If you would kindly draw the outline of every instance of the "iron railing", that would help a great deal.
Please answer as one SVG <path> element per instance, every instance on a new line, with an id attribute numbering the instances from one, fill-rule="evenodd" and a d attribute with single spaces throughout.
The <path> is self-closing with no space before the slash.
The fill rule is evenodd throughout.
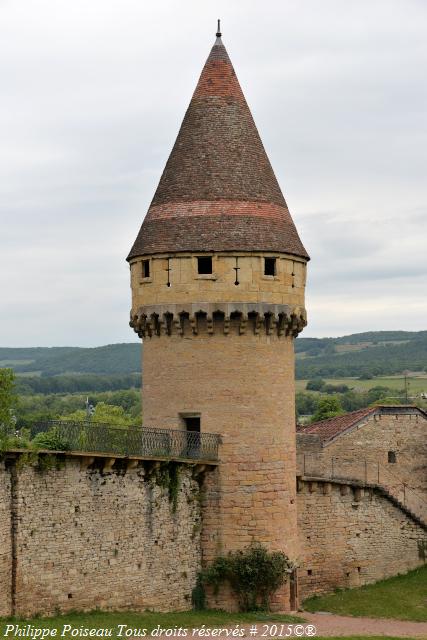
<path id="1" fill-rule="evenodd" d="M 408 478 L 402 478 L 379 462 L 374 460 L 368 460 L 363 458 L 327 456 L 321 453 L 306 453 L 297 455 L 297 474 L 309 477 L 343 481 L 347 480 L 368 485 L 373 485 L 384 488 L 402 504 L 427 523 L 427 501 L 420 489 L 416 489 L 412 486 L 416 479 L 409 474 Z"/>
<path id="2" fill-rule="evenodd" d="M 107 424 L 92 422 L 46 421 L 31 425 L 31 439 L 44 432 L 49 439 L 49 448 L 67 451 L 79 451 L 139 457 L 158 457 L 172 459 L 178 458 L 217 461 L 218 457 L 219 434 L 144 427 L 118 427 Z M 43 437 L 39 445 L 43 449 Z"/>

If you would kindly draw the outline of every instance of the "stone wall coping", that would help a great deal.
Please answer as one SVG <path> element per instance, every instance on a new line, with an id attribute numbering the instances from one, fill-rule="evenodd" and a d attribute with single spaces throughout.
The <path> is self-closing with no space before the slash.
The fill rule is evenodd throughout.
<path id="1" fill-rule="evenodd" d="M 140 456 L 119 454 L 104 452 L 80 451 L 70 451 L 43 449 L 31 450 L 33 449 L 11 449 L 3 452 L 6 457 L 16 457 L 22 454 L 29 453 L 59 455 L 68 457 L 87 458 L 115 459 L 145 461 L 174 462 L 186 463 L 188 466 L 203 465 L 215 467 L 221 463 L 217 460 L 210 460 L 194 458 L 184 458 L 172 456 L 171 457 L 153 456 Z"/>
<path id="2" fill-rule="evenodd" d="M 384 487 L 374 483 L 367 483 L 360 481 L 349 479 L 329 478 L 313 476 L 298 476 L 298 480 L 309 483 L 310 482 L 329 484 L 333 484 L 343 486 L 348 486 L 357 489 L 366 488 L 374 491 L 382 495 L 392 503 L 426 531 L 427 531 L 427 523 L 414 513 L 394 496 Z"/>

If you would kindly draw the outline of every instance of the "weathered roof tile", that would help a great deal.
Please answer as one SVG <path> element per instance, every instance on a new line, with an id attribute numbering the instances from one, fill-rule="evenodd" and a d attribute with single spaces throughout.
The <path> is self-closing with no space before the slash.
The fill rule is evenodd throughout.
<path id="1" fill-rule="evenodd" d="M 204 67 L 146 217 L 128 258 L 146 254 L 185 251 L 269 251 L 289 253 L 308 258 L 291 217 L 231 63 L 221 39 L 217 38 Z"/>
<path id="2" fill-rule="evenodd" d="M 392 413 L 394 409 L 398 413 L 402 413 L 406 410 L 410 410 L 419 414 L 427 419 L 427 414 L 421 409 L 412 405 L 376 405 L 378 406 L 364 408 L 307 425 L 298 425 L 297 429 L 298 433 L 318 435 L 323 445 L 356 425 L 357 425 L 365 419 L 375 414 Z"/>

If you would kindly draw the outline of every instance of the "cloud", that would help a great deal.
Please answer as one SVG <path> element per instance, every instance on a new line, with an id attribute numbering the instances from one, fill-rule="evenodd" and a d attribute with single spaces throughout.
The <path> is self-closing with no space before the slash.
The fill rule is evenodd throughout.
<path id="1" fill-rule="evenodd" d="M 304 335 L 336 335 L 372 329 L 425 329 L 425 251 L 427 131 L 426 38 L 427 4 L 414 0 L 365 0 L 347 4 L 338 0 L 270 1 L 267 12 L 258 0 L 219 1 L 214 7 L 192 0 L 185 2 L 142 3 L 135 0 L 99 1 L 40 0 L 36 3 L 4 2 L 0 4 L 0 76 L 2 80 L 0 182 L 0 293 L 1 345 L 92 345 L 136 339 L 128 327 L 129 275 L 125 259 L 150 202 L 206 56 L 212 44 L 218 15 L 223 19 L 224 39 L 295 221 L 311 256 L 307 297 L 310 323 Z"/>

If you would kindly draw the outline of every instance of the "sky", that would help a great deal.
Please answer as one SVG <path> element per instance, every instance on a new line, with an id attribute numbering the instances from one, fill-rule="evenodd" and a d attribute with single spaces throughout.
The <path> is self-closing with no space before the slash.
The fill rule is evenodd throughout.
<path id="1" fill-rule="evenodd" d="M 223 38 L 300 235 L 310 255 L 306 296 L 309 323 L 302 336 L 318 337 L 343 335 L 371 330 L 421 330 L 427 328 L 427 4 L 426 0 L 220 0 L 214 3 L 191 0 L 0 0 L 0 346 L 90 346 L 139 340 L 128 326 L 130 303 L 129 268 L 125 260 L 151 200 L 204 63 L 215 38 L 216 20 L 220 16 Z"/>

